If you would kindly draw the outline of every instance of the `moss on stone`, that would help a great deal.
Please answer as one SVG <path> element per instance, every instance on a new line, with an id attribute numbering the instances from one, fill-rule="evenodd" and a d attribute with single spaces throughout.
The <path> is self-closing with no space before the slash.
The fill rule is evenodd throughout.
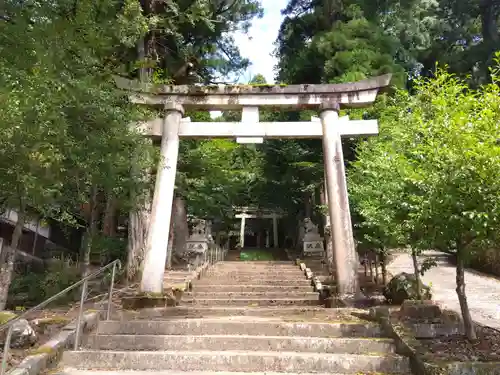
<path id="1" fill-rule="evenodd" d="M 14 313 L 6 311 L 1 311 L 0 314 L 0 325 L 7 323 L 9 320 L 14 319 L 17 315 Z"/>
<path id="2" fill-rule="evenodd" d="M 69 317 L 65 316 L 50 316 L 52 317 L 47 317 L 36 319 L 37 325 L 52 325 L 65 324 L 70 322 L 71 320 Z"/>
<path id="3" fill-rule="evenodd" d="M 58 351 L 56 349 L 50 346 L 47 345 L 43 345 L 30 351 L 30 355 L 45 354 L 54 354 Z"/>

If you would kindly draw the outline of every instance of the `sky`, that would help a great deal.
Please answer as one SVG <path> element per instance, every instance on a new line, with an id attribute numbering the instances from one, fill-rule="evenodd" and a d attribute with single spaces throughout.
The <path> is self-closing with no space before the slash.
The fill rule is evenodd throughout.
<path id="1" fill-rule="evenodd" d="M 240 82 L 248 82 L 255 74 L 262 74 L 270 84 L 274 82 L 274 74 L 273 70 L 277 60 L 271 56 L 274 49 L 274 43 L 278 35 L 278 32 L 283 18 L 280 13 L 286 6 L 289 0 L 262 0 L 262 5 L 264 9 L 264 14 L 263 18 L 253 20 L 252 25 L 247 35 L 240 33 L 234 33 L 236 44 L 239 48 L 242 55 L 250 60 L 252 64 L 247 71 L 240 78 Z"/>
<path id="2" fill-rule="evenodd" d="M 251 78 L 257 74 L 263 74 L 269 84 L 274 82 L 274 67 L 277 63 L 276 59 L 272 56 L 274 49 L 274 43 L 277 37 L 282 20 L 281 10 L 286 7 L 288 0 L 262 0 L 262 5 L 264 9 L 264 14 L 262 18 L 253 20 L 247 34 L 239 32 L 234 34 L 235 41 L 240 50 L 242 56 L 249 59 L 251 64 L 247 71 L 239 77 L 239 81 L 246 84 Z M 221 111 L 210 111 L 211 118 L 216 118 L 221 115 Z"/>

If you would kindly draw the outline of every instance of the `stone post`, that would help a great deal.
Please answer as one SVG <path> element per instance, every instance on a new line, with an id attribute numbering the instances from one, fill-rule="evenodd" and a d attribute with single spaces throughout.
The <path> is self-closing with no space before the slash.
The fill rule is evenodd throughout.
<path id="1" fill-rule="evenodd" d="M 335 103 L 326 103 L 321 107 L 320 117 L 322 125 L 326 182 L 329 212 L 331 228 L 331 238 L 335 261 L 336 281 L 340 298 L 352 298 L 357 296 L 359 292 L 359 288 L 357 276 L 357 269 L 355 249 L 350 246 L 353 244 L 350 214 L 346 205 L 347 196 L 344 189 L 346 185 L 343 163 L 344 164 L 340 134 L 336 131 L 335 127 L 339 122 L 338 112 L 340 107 Z"/>
<path id="2" fill-rule="evenodd" d="M 245 227 L 246 217 L 244 213 L 241 218 L 240 231 L 240 245 L 243 250 L 244 245 L 245 235 Z"/>
<path id="3" fill-rule="evenodd" d="M 183 109 L 180 105 L 168 102 L 165 106 L 165 115 L 162 126 L 162 136 L 160 152 L 161 156 L 157 171 L 156 180 L 146 247 L 144 266 L 140 288 L 141 292 L 148 293 L 162 293 L 165 262 L 167 257 L 167 250 L 168 244 L 177 165 L 179 146 L 179 128 L 183 113 Z"/>
<path id="4" fill-rule="evenodd" d="M 268 248 L 270 247 L 270 238 L 269 231 L 267 228 L 265 231 L 265 247 Z"/>
<path id="5" fill-rule="evenodd" d="M 279 246 L 278 241 L 278 219 L 276 214 L 274 214 L 272 218 L 273 222 L 273 237 L 274 245 L 273 243 L 274 248 L 278 248 Z"/>

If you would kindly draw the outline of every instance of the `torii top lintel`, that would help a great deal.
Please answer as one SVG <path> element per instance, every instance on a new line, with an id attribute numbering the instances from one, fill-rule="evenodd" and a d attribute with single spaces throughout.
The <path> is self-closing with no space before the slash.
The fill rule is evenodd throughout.
<path id="1" fill-rule="evenodd" d="M 175 103 L 180 104 L 190 109 L 205 109 L 214 110 L 237 109 L 247 106 L 271 106 L 309 108 L 316 108 L 326 103 L 336 103 L 342 106 L 351 107 L 361 107 L 373 102 L 379 90 L 388 87 L 392 77 L 391 73 L 380 76 L 356 82 L 336 84 L 269 85 L 213 85 L 209 86 L 171 85 L 159 85 L 144 83 L 134 80 L 129 80 L 122 77 L 115 77 L 116 86 L 120 89 L 131 92 L 131 100 L 135 103 L 156 106 L 161 106 L 167 103 Z"/>

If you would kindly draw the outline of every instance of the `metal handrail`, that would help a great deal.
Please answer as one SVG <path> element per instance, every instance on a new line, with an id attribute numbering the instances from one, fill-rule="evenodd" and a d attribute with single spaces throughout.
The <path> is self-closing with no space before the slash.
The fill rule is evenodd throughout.
<path id="1" fill-rule="evenodd" d="M 88 287 L 88 282 L 101 274 L 108 269 L 112 267 L 112 271 L 108 297 L 108 302 L 106 316 L 106 320 L 109 320 L 111 315 L 112 297 L 115 275 L 116 277 L 116 268 L 121 269 L 121 262 L 117 259 L 96 271 L 90 274 L 58 293 L 37 305 L 1 325 L 0 326 L 0 332 L 1 332 L 8 328 L 8 331 L 5 340 L 2 362 L 0 370 L 0 375 L 4 375 L 7 365 L 7 360 L 9 351 L 12 332 L 14 323 L 24 318 L 31 313 L 40 310 L 67 293 L 82 285 L 82 290 L 80 300 L 79 313 L 78 313 L 74 343 L 74 350 L 78 350 L 78 346 L 81 333 L 81 323 L 84 307 L 85 298 Z"/>

